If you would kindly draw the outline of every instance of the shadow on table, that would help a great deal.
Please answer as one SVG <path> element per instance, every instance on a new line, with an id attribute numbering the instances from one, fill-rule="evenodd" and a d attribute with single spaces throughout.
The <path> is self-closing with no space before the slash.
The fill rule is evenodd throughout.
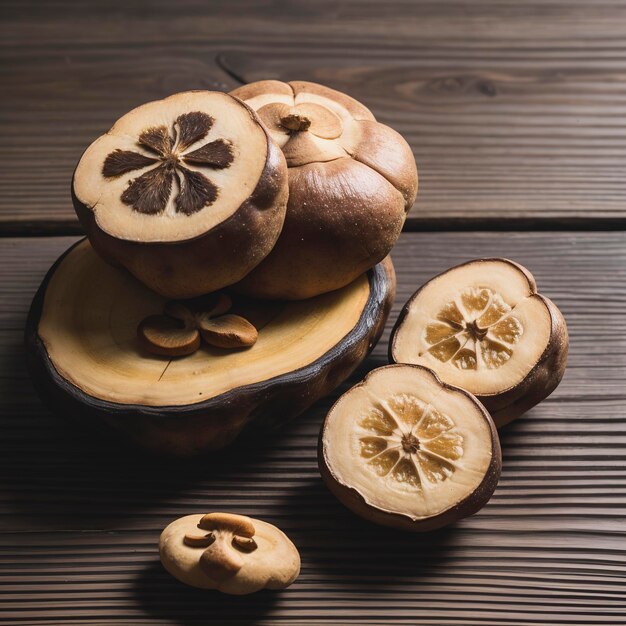
<path id="1" fill-rule="evenodd" d="M 340 584 L 342 591 L 362 592 L 367 589 L 376 590 L 395 587 L 403 582 L 419 582 L 432 567 L 441 565 L 455 548 L 454 539 L 458 534 L 454 526 L 428 533 L 411 533 L 375 525 L 358 517 L 344 507 L 328 490 L 321 479 L 313 479 L 289 496 L 290 518 L 283 528 L 295 542 L 301 553 L 304 573 L 318 580 L 328 580 L 329 585 Z"/>
<path id="2" fill-rule="evenodd" d="M 187 459 L 153 457 L 104 438 L 91 439 L 83 433 L 75 433 L 62 422 L 48 427 L 50 434 L 46 443 L 34 445 L 28 438 L 16 441 L 3 455 L 0 489 L 11 502 L 11 515 L 26 516 L 30 528 L 63 528 L 72 527 L 105 529 L 120 527 L 137 515 L 160 511 L 165 515 L 180 511 L 180 515 L 190 512 L 176 502 L 181 498 L 199 497 L 204 500 L 229 498 L 229 494 L 249 478 L 253 479 L 259 467 L 272 452 L 271 442 L 243 441 L 223 452 Z M 283 432 L 271 436 L 274 443 L 289 435 Z M 51 416 L 41 416 L 41 422 L 55 419 Z M 224 491 L 224 483 L 232 484 L 232 490 Z"/>
<path id="3" fill-rule="evenodd" d="M 159 562 L 155 561 L 144 570 L 135 581 L 134 592 L 135 598 L 145 612 L 156 620 L 169 620 L 180 625 L 203 624 L 254 624 L 265 620 L 284 592 L 267 590 L 244 596 L 232 596 L 213 591 L 191 588 L 172 578 L 164 569 Z"/>
<path id="4" fill-rule="evenodd" d="M 228 501 L 230 491 L 224 491 L 225 482 L 244 495 L 247 479 L 254 479 L 260 468 L 270 473 L 276 450 L 292 437 L 306 440 L 311 465 L 315 467 L 315 450 L 317 431 L 327 411 L 339 395 L 378 363 L 369 358 L 349 380 L 298 418 L 274 431 L 243 436 L 226 450 L 188 459 L 154 456 L 125 445 L 105 434 L 82 429 L 53 415 L 42 405 L 28 381 L 24 382 L 26 392 L 13 402 L 8 390 L 1 401 L 0 426 L 4 434 L 0 481 L 0 489 L 11 502 L 11 515 L 25 519 L 30 528 L 67 528 L 69 519 L 73 528 L 115 529 L 142 513 L 161 512 L 165 519 L 193 512 L 175 502 L 187 493 L 203 490 L 202 500 Z M 221 491 L 212 489 L 215 482 L 222 484 Z M 17 366 L 23 359 L 21 354 L 15 354 Z"/>

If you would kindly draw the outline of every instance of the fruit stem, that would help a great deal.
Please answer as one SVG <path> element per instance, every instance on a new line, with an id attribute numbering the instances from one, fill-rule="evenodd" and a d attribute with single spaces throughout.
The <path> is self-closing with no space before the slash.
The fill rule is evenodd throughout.
<path id="1" fill-rule="evenodd" d="M 311 120 L 306 116 L 296 113 L 290 113 L 280 118 L 280 122 L 283 127 L 291 131 L 296 132 L 307 131 L 311 124 Z"/>

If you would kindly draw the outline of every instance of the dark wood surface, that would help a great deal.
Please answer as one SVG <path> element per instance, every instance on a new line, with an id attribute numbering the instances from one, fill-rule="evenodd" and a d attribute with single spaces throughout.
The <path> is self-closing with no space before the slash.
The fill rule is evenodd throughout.
<path id="1" fill-rule="evenodd" d="M 626 130 L 626 3 L 615 0 L 382 1 L 135 1 L 6 0 L 0 3 L 0 526 L 0 624 L 357 624 L 486 625 L 626 624 Z M 243 82 L 268 78 L 316 80 L 353 94 L 409 139 L 420 168 L 420 194 L 394 254 L 399 285 L 397 301 L 381 342 L 350 382 L 271 438 L 242 442 L 224 454 L 188 462 L 165 462 L 133 455 L 52 417 L 35 395 L 25 369 L 21 335 L 30 301 L 47 268 L 80 232 L 69 199 L 69 178 L 83 148 L 131 106 L 189 88 L 229 89 Z M 504 474 L 492 500 L 478 515 L 425 537 L 392 532 L 366 524 L 342 508 L 323 486 L 316 467 L 316 441 L 322 419 L 335 398 L 372 368 L 385 363 L 388 332 L 404 300 L 428 278 L 456 263 L 484 255 L 505 255 L 524 264 L 535 274 L 541 289 L 563 309 L 571 335 L 570 362 L 563 382 L 551 397 L 502 432 Z M 253 515 L 281 526 L 294 540 L 302 554 L 302 575 L 289 590 L 236 598 L 184 588 L 161 570 L 157 552 L 158 533 L 176 516 L 221 509 Z"/>
<path id="2" fill-rule="evenodd" d="M 7 232 L 79 232 L 68 192 L 70 175 L 83 149 L 132 106 L 190 88 L 230 89 L 244 82 L 267 78 L 312 80 L 325 83 L 361 99 L 382 120 L 402 132 L 412 146 L 421 174 L 421 190 L 407 226 L 414 229 L 447 226 L 506 228 L 542 221 L 543 226 L 623 225 L 626 220 L 625 160 L 626 138 L 623 121 L 626 110 L 626 3 L 582 0 L 419 1 L 251 0 L 186 0 L 182 1 L 70 0 L 3 0 L 0 6 L 0 78 L 3 88 L 0 103 L 0 228 Z"/>
<path id="3" fill-rule="evenodd" d="M 186 624 L 269 623 L 448 624 L 626 624 L 626 427 L 626 339 L 626 236 L 622 233 L 471 233 L 404 233 L 394 253 L 399 281 L 398 298 L 383 339 L 350 384 L 385 360 L 387 333 L 402 303 L 423 281 L 451 265 L 480 254 L 510 256 L 532 269 L 542 290 L 563 309 L 572 338 L 570 362 L 563 382 L 553 396 L 502 432 L 504 470 L 494 497 L 479 514 L 445 530 L 422 537 L 387 531 L 362 522 L 337 503 L 321 482 L 316 465 L 316 441 L 323 415 L 345 386 L 271 438 L 242 443 L 224 456 L 191 462 L 156 462 L 102 445 L 52 417 L 39 403 L 25 371 L 21 344 L 22 326 L 33 293 L 49 265 L 74 238 L 0 239 L 1 302 L 0 365 L 2 440 L 0 450 L 2 514 L 0 518 L 0 617 L 11 623 L 113 623 Z M 186 589 L 161 570 L 156 549 L 160 530 L 178 515 L 220 508 L 250 514 L 280 525 L 293 539 L 302 553 L 302 575 L 289 590 L 235 599 Z"/>

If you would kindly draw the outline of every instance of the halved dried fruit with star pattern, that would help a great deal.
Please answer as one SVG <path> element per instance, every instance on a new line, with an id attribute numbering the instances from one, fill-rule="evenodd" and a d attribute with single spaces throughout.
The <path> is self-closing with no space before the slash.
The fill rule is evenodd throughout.
<path id="1" fill-rule="evenodd" d="M 220 289 L 241 279 L 271 252 L 281 230 L 285 214 L 288 191 L 285 159 L 252 109 L 236 98 L 220 92 L 195 91 L 176 94 L 165 99 L 145 104 L 121 117 L 110 130 L 91 144 L 82 156 L 74 174 L 72 189 L 75 209 L 96 251 L 107 260 L 124 267 L 154 291 L 171 298 L 189 298 Z"/>
<path id="2" fill-rule="evenodd" d="M 412 365 L 390 365 L 373 370 L 362 382 L 345 393 L 329 411 L 322 429 L 318 456 L 321 474 L 329 488 L 343 504 L 365 519 L 380 524 L 413 531 L 430 531 L 452 523 L 481 509 L 493 494 L 501 472 L 501 453 L 495 425 L 486 410 L 476 398 L 466 391 L 444 384 L 430 369 Z"/>
<path id="3" fill-rule="evenodd" d="M 394 329 L 390 343 L 390 360 L 397 363 L 419 364 L 434 369 L 444 382 L 462 387 L 475 395 L 487 407 L 498 427 L 508 423 L 548 396 L 557 387 L 564 373 L 568 349 L 568 334 L 564 318 L 554 303 L 538 293 L 532 273 L 518 264 L 505 258 L 475 260 L 450 269 L 429 281 L 407 302 Z"/>

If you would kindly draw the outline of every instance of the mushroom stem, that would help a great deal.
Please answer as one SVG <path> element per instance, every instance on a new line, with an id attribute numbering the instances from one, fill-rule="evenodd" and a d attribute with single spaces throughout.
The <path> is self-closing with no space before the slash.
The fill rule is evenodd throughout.
<path id="1" fill-rule="evenodd" d="M 289 113 L 280 117 L 280 124 L 285 128 L 291 131 L 297 132 L 306 131 L 308 130 L 311 124 L 311 120 L 307 116 L 296 113 Z"/>

